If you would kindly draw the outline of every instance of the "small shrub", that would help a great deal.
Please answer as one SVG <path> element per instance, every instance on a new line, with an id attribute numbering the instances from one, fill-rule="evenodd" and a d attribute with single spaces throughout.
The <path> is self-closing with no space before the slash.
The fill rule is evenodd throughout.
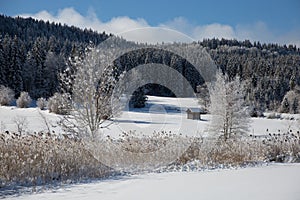
<path id="1" fill-rule="evenodd" d="M 249 113 L 251 117 L 264 117 L 264 116 L 263 112 L 258 109 L 254 107 L 250 107 L 249 109 Z"/>
<path id="2" fill-rule="evenodd" d="M 14 95 L 15 95 L 13 90 L 9 88 L 2 85 L 0 87 L 0 105 L 5 106 L 7 106 L 11 104 L 11 103 L 14 99 Z"/>
<path id="3" fill-rule="evenodd" d="M 37 101 L 37 105 L 39 109 L 44 110 L 47 106 L 47 100 L 45 98 L 41 97 L 42 98 L 38 98 Z"/>
<path id="4" fill-rule="evenodd" d="M 29 92 L 21 92 L 20 96 L 17 100 L 16 103 L 17 103 L 17 107 L 21 108 L 25 108 L 29 107 L 30 104 L 32 100 L 28 93 Z"/>
<path id="5" fill-rule="evenodd" d="M 68 98 L 67 98 L 66 94 L 55 93 L 52 97 L 49 98 L 48 102 L 48 106 L 49 112 L 54 112 L 52 113 L 64 115 L 69 113 L 70 104 L 67 101 Z"/>
<path id="6" fill-rule="evenodd" d="M 274 113 L 271 113 L 268 115 L 267 116 L 268 119 L 281 119 L 281 114 L 276 113 L 272 112 Z"/>

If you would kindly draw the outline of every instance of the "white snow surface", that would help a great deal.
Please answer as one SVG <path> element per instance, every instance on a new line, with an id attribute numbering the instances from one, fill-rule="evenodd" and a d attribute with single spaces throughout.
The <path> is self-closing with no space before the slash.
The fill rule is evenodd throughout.
<path id="1" fill-rule="evenodd" d="M 123 132 L 134 131 L 138 134 L 151 134 L 155 131 L 157 132 L 164 131 L 191 136 L 200 135 L 207 135 L 211 117 L 210 115 L 201 115 L 202 120 L 193 120 L 187 119 L 186 112 L 186 108 L 195 108 L 199 107 L 198 102 L 195 98 L 172 98 L 149 96 L 148 99 L 146 108 L 129 110 L 122 113 L 121 116 L 116 118 L 113 124 L 109 121 L 106 123 L 112 124 L 107 128 L 102 129 L 104 135 L 118 136 Z M 37 108 L 21 108 L 0 106 L 0 131 L 8 130 L 13 131 L 17 130 L 14 120 L 21 117 L 25 117 L 28 122 L 28 125 L 26 129 L 27 132 L 40 131 L 47 131 L 47 126 L 41 114 L 45 117 L 50 127 L 50 130 L 57 133 L 61 132 L 60 127 L 56 124 L 60 116 L 47 112 L 49 110 L 41 111 Z M 272 133 L 277 133 L 279 129 L 282 133 L 288 131 L 288 129 L 299 128 L 295 120 L 288 120 L 289 117 L 300 118 L 300 115 L 290 115 L 282 114 L 283 119 L 252 118 L 251 126 L 249 130 L 249 134 L 259 135 L 263 135 L 267 134 L 267 130 Z"/>
<path id="2" fill-rule="evenodd" d="M 207 170 L 196 172 L 184 172 L 154 173 L 120 177 L 83 184 L 67 185 L 57 190 L 46 190 L 45 192 L 37 194 L 23 194 L 17 197 L 8 197 L 14 199 L 95 199 L 108 200 L 128 199 L 132 200 L 137 199 L 149 200 L 164 199 L 176 200 L 189 199 L 209 199 L 224 200 L 228 199 L 232 200 L 237 199 L 250 200 L 280 200 L 284 199 L 291 200 L 300 200 L 300 164 L 272 164 L 268 166 L 252 167 L 234 170 Z M 126 111 L 116 119 L 116 123 L 103 130 L 104 134 L 117 136 L 124 131 L 134 130 L 138 133 L 146 134 L 150 134 L 156 131 L 170 131 L 173 133 L 181 133 L 187 135 L 207 134 L 207 130 L 210 122 L 211 115 L 202 115 L 202 120 L 187 120 L 185 110 L 190 107 L 194 108 L 198 107 L 197 100 L 190 98 L 166 98 L 150 96 L 146 108 Z M 41 131 L 47 131 L 47 127 L 39 112 L 46 118 L 51 130 L 57 133 L 62 132 L 56 123 L 60 117 L 47 111 L 40 111 L 36 108 L 30 108 L 22 109 L 14 107 L 10 107 L 0 106 L 0 131 L 8 130 L 12 131 L 16 131 L 16 124 L 13 119 L 25 117 L 28 122 L 26 132 Z M 297 126 L 294 120 L 288 120 L 289 115 L 283 115 L 283 119 L 253 118 L 249 134 L 262 135 L 266 134 L 267 129 L 271 132 L 284 131 Z M 298 114 L 291 117 L 299 118 Z"/>
<path id="3" fill-rule="evenodd" d="M 45 199 L 68 200 L 66 199 L 79 200 L 91 200 L 95 199 L 108 200 L 164 200 L 200 199 L 221 200 L 283 200 L 300 200 L 300 164 L 273 164 L 269 166 L 254 167 L 230 170 L 218 170 L 194 172 L 150 173 L 152 174 L 137 175 L 116 179 L 102 181 L 85 184 L 80 184 L 68 186 L 57 190 L 47 191 L 43 193 L 35 194 L 29 194 L 8 198 L 11 199 L 38 200 Z"/>

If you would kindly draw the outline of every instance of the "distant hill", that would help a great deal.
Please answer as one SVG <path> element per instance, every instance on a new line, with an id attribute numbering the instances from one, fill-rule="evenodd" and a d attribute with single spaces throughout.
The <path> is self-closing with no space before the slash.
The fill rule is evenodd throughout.
<path id="1" fill-rule="evenodd" d="M 0 85 L 4 85 L 12 88 L 16 93 L 17 97 L 21 91 L 28 91 L 33 98 L 52 96 L 54 92 L 58 91 L 59 83 L 57 74 L 70 65 L 69 58 L 70 57 L 82 54 L 88 45 L 97 45 L 111 36 L 105 33 L 98 33 L 94 31 L 86 29 L 83 30 L 76 27 L 41 21 L 30 18 L 26 19 L 18 17 L 14 18 L 0 15 Z M 216 63 L 223 71 L 228 73 L 231 78 L 239 75 L 243 80 L 248 82 L 247 87 L 247 96 L 245 97 L 249 103 L 259 109 L 277 110 L 280 106 L 287 92 L 295 90 L 300 86 L 300 49 L 293 45 L 263 44 L 256 42 L 219 39 L 207 39 L 197 42 L 204 47 Z M 154 62 L 169 63 L 173 55 L 165 52 L 159 52 L 158 57 L 152 59 L 151 55 L 158 53 L 151 49 L 144 51 L 125 54 L 120 61 L 118 68 L 121 69 L 121 65 L 125 64 L 129 67 L 138 64 Z M 169 96 L 173 95 L 170 91 L 157 85 L 149 91 L 152 95 Z M 189 63 L 179 59 L 175 66 L 184 69 L 188 72 L 190 67 Z M 197 85 L 204 82 L 195 77 L 192 84 L 195 90 Z M 136 57 L 138 61 L 131 59 Z"/>

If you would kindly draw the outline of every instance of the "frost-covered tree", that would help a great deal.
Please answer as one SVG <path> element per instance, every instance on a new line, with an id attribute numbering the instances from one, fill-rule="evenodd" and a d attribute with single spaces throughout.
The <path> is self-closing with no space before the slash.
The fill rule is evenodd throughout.
<path id="1" fill-rule="evenodd" d="M 71 67 L 66 69 L 61 75 L 62 88 L 69 93 L 70 107 L 69 115 L 66 115 L 61 121 L 63 126 L 68 130 L 80 134 L 85 137 L 94 138 L 99 136 L 99 131 L 102 127 L 102 124 L 107 120 L 111 118 L 118 113 L 119 102 L 112 102 L 112 92 L 117 80 L 114 74 L 114 67 L 109 62 L 108 58 L 113 57 L 112 53 L 109 51 L 105 51 L 97 49 L 87 48 L 84 57 L 77 57 L 73 58 L 72 65 Z M 69 73 L 71 68 L 72 68 L 73 73 Z"/>
<path id="2" fill-rule="evenodd" d="M 38 108 L 42 110 L 44 110 L 47 106 L 47 100 L 45 98 L 41 97 L 42 98 L 38 98 L 36 103 Z"/>
<path id="3" fill-rule="evenodd" d="M 51 97 L 49 98 L 48 103 L 48 108 L 49 112 L 52 112 L 57 114 L 64 115 L 69 114 L 70 106 L 69 99 L 69 95 L 66 93 L 62 94 L 60 93 L 56 93 Z"/>
<path id="4" fill-rule="evenodd" d="M 16 102 L 17 106 L 17 107 L 21 108 L 25 108 L 29 107 L 32 100 L 28 93 L 29 92 L 21 92 L 20 96 L 19 97 Z"/>
<path id="5" fill-rule="evenodd" d="M 238 77 L 230 81 L 227 75 L 222 75 L 222 72 L 218 71 L 216 75 L 216 80 L 210 87 L 210 101 L 211 103 L 210 108 L 210 112 L 212 115 L 211 129 L 215 135 L 221 135 L 225 140 L 235 135 L 239 135 L 247 133 L 249 128 L 250 119 L 249 114 L 244 104 L 244 88 L 242 83 Z"/>
<path id="6" fill-rule="evenodd" d="M 299 107 L 300 101 L 300 89 L 299 87 L 295 87 L 294 89 L 287 92 L 281 104 L 280 111 L 281 112 L 286 113 L 290 113 L 294 114 L 300 112 L 300 105 Z"/>
<path id="7" fill-rule="evenodd" d="M 201 85 L 197 86 L 196 91 L 197 89 L 197 93 L 196 93 L 198 98 L 198 102 L 200 106 L 204 106 L 202 107 L 207 110 L 209 106 L 209 100 L 210 102 L 209 96 L 209 92 L 207 86 L 208 85 L 203 84 L 205 85 Z"/>
<path id="8" fill-rule="evenodd" d="M 0 105 L 5 106 L 10 105 L 13 100 L 14 100 L 14 96 L 15 94 L 13 90 L 9 88 L 2 85 L 0 85 Z"/>

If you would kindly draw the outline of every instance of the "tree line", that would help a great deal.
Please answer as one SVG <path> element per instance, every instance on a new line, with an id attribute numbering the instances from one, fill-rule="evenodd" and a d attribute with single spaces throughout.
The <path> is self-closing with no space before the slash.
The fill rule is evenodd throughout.
<path id="1" fill-rule="evenodd" d="M 25 19 L 18 17 L 14 18 L 0 15 L 0 84 L 10 88 L 15 92 L 17 98 L 23 90 L 29 92 L 30 96 L 35 99 L 42 97 L 48 98 L 59 91 L 59 81 L 58 74 L 65 70 L 68 66 L 72 65 L 72 59 L 81 55 L 88 46 L 96 46 L 111 36 L 105 33 L 98 33 L 94 31 L 86 29 L 83 30 L 72 26 L 63 25 L 58 23 L 52 23 L 36 20 L 31 18 Z M 291 112 L 298 111 L 298 103 L 290 105 L 297 96 L 299 92 L 300 78 L 300 49 L 293 45 L 263 44 L 259 42 L 242 41 L 221 39 L 207 39 L 198 42 L 194 45 L 204 47 L 217 65 L 224 73 L 228 74 L 229 79 L 234 79 L 237 75 L 245 84 L 245 100 L 252 106 L 260 110 L 277 110 L 284 104 L 284 110 Z M 197 85 L 204 84 L 200 77 L 194 76 L 191 65 L 186 60 L 166 51 L 157 50 L 154 48 L 147 48 L 140 51 L 134 51 L 120 57 L 118 61 L 114 63 L 119 71 L 125 70 L 124 65 L 128 70 L 139 64 L 156 63 L 162 63 L 177 69 L 183 74 L 189 77 L 192 87 L 196 90 Z M 148 94 L 164 96 L 170 96 L 174 95 L 170 90 L 158 85 L 148 85 L 144 91 Z"/>
<path id="2" fill-rule="evenodd" d="M 298 92 L 298 88 L 300 84 L 300 50 L 292 45 L 287 46 L 285 45 L 281 46 L 277 44 L 264 44 L 256 43 L 252 44 L 248 42 L 237 42 L 230 40 L 225 40 L 211 39 L 213 40 L 201 42 L 206 46 L 208 51 L 212 58 L 221 69 L 228 74 L 229 78 L 232 79 L 237 76 L 247 83 L 246 88 L 246 97 L 247 101 L 252 103 L 255 107 L 261 110 L 277 110 L 280 106 L 286 94 L 290 91 L 294 91 Z"/>
<path id="3" fill-rule="evenodd" d="M 90 43 L 97 45 L 110 36 L 104 32 L 100 34 L 94 31 L 86 29 L 82 30 L 73 26 L 62 25 L 59 23 L 52 23 L 36 20 L 31 18 L 25 19 L 19 17 L 13 18 L 0 15 L 0 84 L 9 87 L 15 91 L 16 97 L 19 96 L 21 91 L 28 91 L 32 97 L 36 99 L 40 97 L 51 97 L 59 88 L 57 73 L 65 69 L 68 64 L 68 58 L 77 55 L 84 51 L 85 47 Z"/>

